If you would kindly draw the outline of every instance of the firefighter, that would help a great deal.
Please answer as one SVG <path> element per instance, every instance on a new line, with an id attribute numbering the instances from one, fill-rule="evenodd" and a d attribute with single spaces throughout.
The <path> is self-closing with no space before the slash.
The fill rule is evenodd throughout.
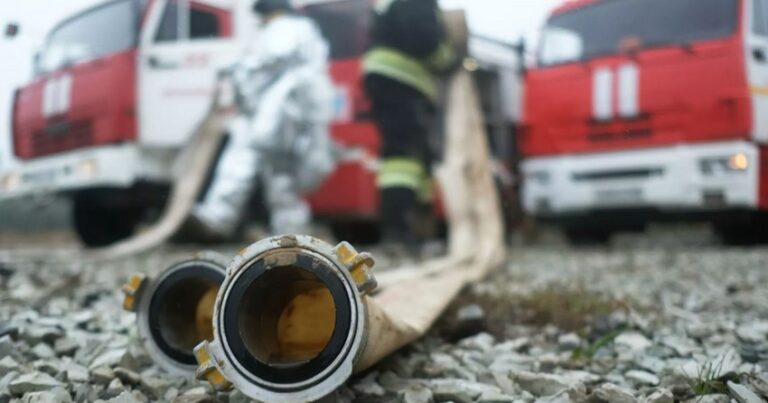
<path id="1" fill-rule="evenodd" d="M 420 202 L 430 198 L 431 179 L 429 174 L 432 157 L 429 137 L 436 119 L 436 111 L 439 94 L 439 77 L 453 68 L 459 58 L 448 43 L 441 12 L 436 0 L 379 0 L 376 5 L 372 33 L 372 46 L 365 56 L 363 62 L 365 90 L 372 103 L 372 115 L 382 137 L 381 160 L 378 182 L 380 196 L 383 239 L 385 245 L 401 247 L 413 252 L 420 242 L 414 231 L 418 220 Z"/>
<path id="2" fill-rule="evenodd" d="M 266 206 L 269 211 L 271 232 L 275 234 L 307 233 L 311 217 L 310 208 L 301 196 L 316 188 L 333 169 L 335 165 L 328 128 L 332 113 L 332 89 L 328 72 L 328 45 L 315 24 L 307 18 L 296 14 L 286 0 L 257 0 L 252 8 L 262 21 L 256 37 L 236 64 L 227 69 L 234 84 L 238 113 L 229 125 L 229 138 L 217 163 L 210 186 L 194 210 L 192 221 L 204 228 L 203 232 L 218 238 L 231 237 L 239 228 L 249 200 L 259 182 L 263 185 Z"/>

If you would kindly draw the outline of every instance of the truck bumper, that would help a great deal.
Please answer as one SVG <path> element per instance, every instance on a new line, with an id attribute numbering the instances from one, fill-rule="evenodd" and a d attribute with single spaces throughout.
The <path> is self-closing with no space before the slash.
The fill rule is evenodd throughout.
<path id="1" fill-rule="evenodd" d="M 759 173 L 759 149 L 751 142 L 730 142 L 681 145 L 662 148 L 596 154 L 533 158 L 524 162 L 522 168 L 525 179 L 523 201 L 525 211 L 533 216 L 544 218 L 580 215 L 603 211 L 650 209 L 657 211 L 675 213 L 698 213 L 740 209 L 755 210 L 758 205 Z"/>
<path id="2" fill-rule="evenodd" d="M 30 196 L 41 196 L 68 192 L 86 188 L 105 187 L 129 187 L 144 174 L 147 166 L 143 160 L 138 146 L 132 144 L 108 146 L 76 151 L 23 162 L 0 172 L 0 202 Z"/>

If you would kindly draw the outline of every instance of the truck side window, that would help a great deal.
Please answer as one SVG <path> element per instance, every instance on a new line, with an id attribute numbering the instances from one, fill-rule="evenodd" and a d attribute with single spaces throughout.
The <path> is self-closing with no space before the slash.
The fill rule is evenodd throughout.
<path id="1" fill-rule="evenodd" d="M 231 37 L 231 13 L 227 10 L 199 3 L 191 2 L 190 8 L 189 29 L 189 38 L 193 40 L 200 39 L 211 39 Z"/>
<path id="2" fill-rule="evenodd" d="M 768 36 L 768 0 L 753 0 L 753 32 L 758 35 L 763 36 Z"/>
<path id="3" fill-rule="evenodd" d="M 195 2 L 188 2 L 172 0 L 166 4 L 155 38 L 155 42 L 166 42 L 184 40 L 197 40 L 223 38 L 231 37 L 231 13 L 227 10 Z"/>
<path id="4" fill-rule="evenodd" d="M 219 36 L 219 28 L 218 20 L 215 15 L 204 11 L 192 8 L 190 11 L 190 39 L 196 39 L 215 38 Z"/>
<path id="5" fill-rule="evenodd" d="M 180 33 L 179 24 L 179 17 L 180 9 L 179 4 L 175 1 L 169 1 L 164 9 L 160 24 L 155 37 L 155 42 L 170 42 L 179 40 Z"/>

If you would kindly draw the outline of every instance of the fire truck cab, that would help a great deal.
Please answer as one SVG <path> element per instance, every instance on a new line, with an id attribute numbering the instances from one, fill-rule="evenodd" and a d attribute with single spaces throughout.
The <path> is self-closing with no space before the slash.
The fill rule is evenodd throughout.
<path id="1" fill-rule="evenodd" d="M 165 205 L 175 157 L 210 108 L 218 71 L 236 60 L 246 43 L 252 40 L 257 21 L 251 10 L 251 0 L 110 0 L 63 21 L 50 32 L 38 58 L 36 79 L 16 92 L 12 116 L 13 151 L 20 163 L 10 170 L 0 171 L 0 201 L 33 196 L 63 196 L 73 199 L 73 225 L 87 245 L 105 245 L 130 235 L 147 212 Z M 331 130 L 336 143 L 360 150 L 365 157 L 343 162 L 320 190 L 309 196 L 316 216 L 331 222 L 341 232 L 370 227 L 378 215 L 378 198 L 375 182 L 376 158 L 380 141 L 368 115 L 368 103 L 361 88 L 360 57 L 366 49 L 372 4 L 369 0 L 312 0 L 301 3 L 300 8 L 317 22 L 331 46 L 331 74 L 336 85 L 335 118 Z M 481 85 L 489 86 L 487 112 L 498 143 L 508 144 L 519 101 L 513 98 L 518 91 L 514 51 L 504 46 L 474 41 Z M 498 153 L 505 158 L 509 153 L 506 149 Z"/>
<path id="2" fill-rule="evenodd" d="M 555 222 L 574 240 L 605 241 L 614 231 L 643 228 L 647 222 L 669 218 L 690 218 L 711 221 L 726 241 L 741 243 L 765 235 L 765 213 L 768 208 L 768 0 L 572 0 L 553 11 L 543 30 L 536 67 L 530 70 L 526 79 L 526 101 L 521 139 L 524 181 L 523 202 L 525 211 L 543 221 Z"/>

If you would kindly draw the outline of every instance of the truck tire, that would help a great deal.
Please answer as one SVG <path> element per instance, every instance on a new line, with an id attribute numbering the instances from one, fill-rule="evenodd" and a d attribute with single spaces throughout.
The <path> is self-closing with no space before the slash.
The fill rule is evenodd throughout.
<path id="1" fill-rule="evenodd" d="M 568 241 L 571 245 L 579 247 L 590 246 L 604 246 L 610 243 L 611 238 L 613 234 L 613 230 L 602 228 L 565 228 L 564 233 Z"/>
<path id="2" fill-rule="evenodd" d="M 83 244 L 89 247 L 100 247 L 107 246 L 132 236 L 141 218 L 141 209 L 126 207 L 112 207 L 105 204 L 98 199 L 86 193 L 75 197 L 73 203 L 73 225 L 76 232 Z"/>
<path id="3" fill-rule="evenodd" d="M 726 222 L 715 222 L 714 227 L 715 232 L 719 237 L 723 244 L 730 246 L 753 246 L 768 243 L 768 216 L 755 214 L 747 219 L 743 219 Z"/>

